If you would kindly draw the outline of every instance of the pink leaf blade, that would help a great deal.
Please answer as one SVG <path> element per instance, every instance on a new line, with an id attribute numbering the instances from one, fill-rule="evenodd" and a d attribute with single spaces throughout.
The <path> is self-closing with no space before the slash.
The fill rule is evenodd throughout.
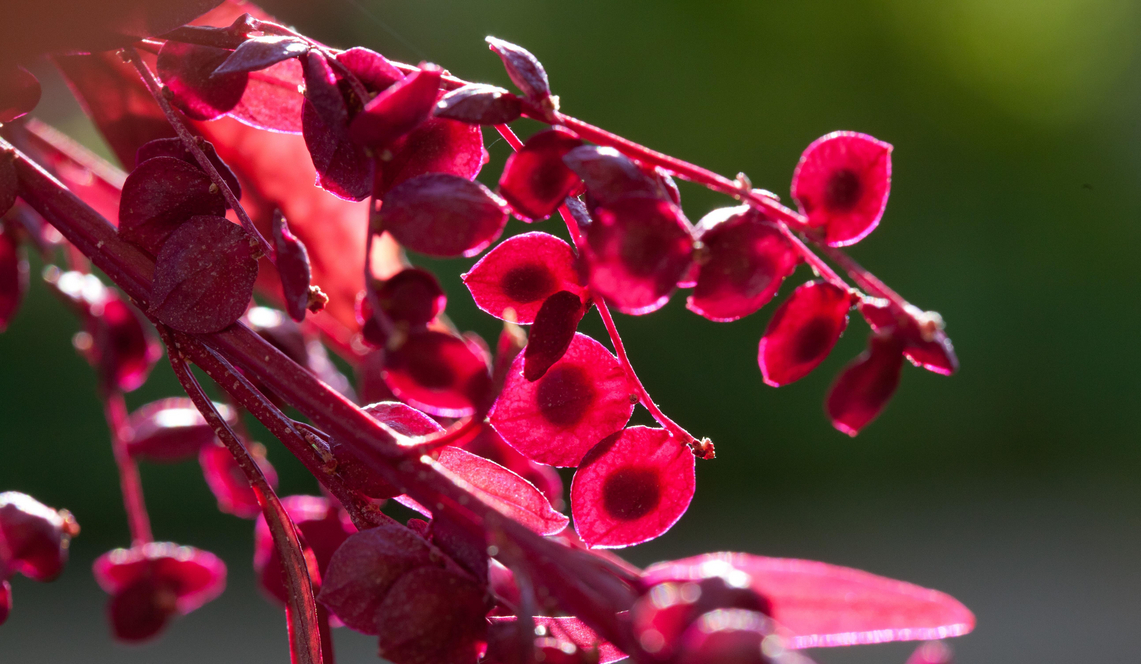
<path id="1" fill-rule="evenodd" d="M 553 364 L 562 358 L 572 341 L 578 326 L 586 310 L 578 294 L 570 291 L 560 291 L 546 299 L 536 315 L 528 343 L 524 351 L 524 378 L 533 382 L 540 379 Z"/>
<path id="2" fill-rule="evenodd" d="M 479 308 L 494 317 L 524 325 L 531 324 L 545 300 L 559 291 L 582 291 L 574 264 L 575 258 L 573 250 L 565 241 L 547 233 L 532 232 L 511 237 L 499 244 L 473 266 L 462 278 Z"/>
<path id="3" fill-rule="evenodd" d="M 353 120 L 350 126 L 350 136 L 359 143 L 382 150 L 429 118 L 436 103 L 442 72 L 440 68 L 430 64 L 422 64 L 420 70 L 399 80 L 366 104 L 364 108 Z"/>
<path id="4" fill-rule="evenodd" d="M 281 282 L 286 308 L 291 318 L 299 322 L 305 318 L 309 301 L 311 274 L 308 252 L 305 246 L 289 229 L 284 217 L 278 213 L 274 220 L 273 232 L 277 261 L 276 265 Z"/>

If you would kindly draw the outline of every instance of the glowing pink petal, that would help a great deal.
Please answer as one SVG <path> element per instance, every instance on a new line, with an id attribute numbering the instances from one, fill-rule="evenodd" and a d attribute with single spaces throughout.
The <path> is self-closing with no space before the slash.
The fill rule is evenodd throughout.
<path id="1" fill-rule="evenodd" d="M 451 664 L 475 664 L 486 636 L 487 623 L 484 618 L 488 610 L 483 589 L 467 576 L 451 570 L 430 566 L 423 566 L 404 574 L 389 589 L 376 611 L 376 623 L 379 639 L 378 655 L 395 662 L 419 663 L 444 662 Z"/>
<path id="2" fill-rule="evenodd" d="M 792 193 L 812 226 L 823 230 L 826 241 L 832 246 L 843 246 L 857 242 L 871 232 L 878 224 L 885 208 L 890 190 L 892 146 L 865 134 L 844 131 L 829 134 L 816 140 L 804 152 L 793 174 Z"/>
<path id="3" fill-rule="evenodd" d="M 350 126 L 350 135 L 358 142 L 380 151 L 427 119 L 436 103 L 442 69 L 433 65 L 422 63 L 419 71 L 401 79 L 367 103 L 363 110 L 353 120 Z"/>
<path id="4" fill-rule="evenodd" d="M 490 389 L 490 374 L 485 358 L 473 350 L 464 339 L 439 331 L 426 331 L 409 335 L 403 344 L 389 352 L 383 374 L 384 381 L 400 399 L 431 414 L 452 417 L 463 417 L 471 414 L 487 399 Z"/>
<path id="5" fill-rule="evenodd" d="M 509 204 L 517 217 L 525 221 L 536 221 L 547 217 L 554 213 L 564 200 L 581 182 L 577 174 L 563 162 L 563 157 L 572 150 L 584 144 L 573 132 L 560 128 L 556 128 L 534 134 L 520 150 L 509 157 L 499 182 L 499 192 Z"/>
<path id="6" fill-rule="evenodd" d="M 58 577 L 67 561 L 70 538 L 80 530 L 76 522 L 68 510 L 54 510 L 26 494 L 10 491 L 0 493 L 0 577 L 5 579 L 14 574 L 19 573 L 34 580 L 43 582 L 52 580 Z"/>
<path id="7" fill-rule="evenodd" d="M 124 239 L 154 255 L 158 254 L 169 236 L 191 217 L 199 215 L 223 216 L 226 210 L 224 199 L 207 175 L 196 165 L 191 165 L 180 159 L 167 156 L 158 156 L 142 162 L 125 180 L 119 210 L 119 230 Z"/>
<path id="8" fill-rule="evenodd" d="M 621 429 L 629 419 L 635 403 L 625 373 L 616 359 L 601 344 L 587 336 L 576 333 L 566 353 L 536 382 L 527 381 L 522 374 L 524 357 L 517 357 L 508 373 L 504 388 L 490 414 L 490 422 L 508 443 L 533 461 L 556 466 L 575 466 L 598 441 Z"/>
<path id="9" fill-rule="evenodd" d="M 240 468 L 227 448 L 221 444 L 205 445 L 199 450 L 199 462 L 205 479 L 216 499 L 220 511 L 242 518 L 253 519 L 261 515 L 261 507 L 244 473 Z M 264 447 L 256 443 L 247 447 L 248 452 L 260 469 L 271 487 L 277 488 L 277 474 L 266 457 Z"/>
<path id="10" fill-rule="evenodd" d="M 759 344 L 758 361 L 765 382 L 775 388 L 803 378 L 825 359 L 846 327 L 852 298 L 847 292 L 827 282 L 814 281 L 800 285 L 774 313 Z"/>
<path id="11" fill-rule="evenodd" d="M 446 94 L 437 104 L 434 112 L 435 116 L 472 124 L 483 125 L 507 124 L 520 117 L 521 107 L 519 98 L 502 88 L 490 85 L 478 84 L 468 84 Z"/>
<path id="12" fill-rule="evenodd" d="M 411 250 L 433 256 L 475 256 L 502 234 L 508 216 L 506 204 L 483 185 L 457 176 L 441 173 L 433 173 L 415 177 L 396 186 L 384 197 L 383 204 L 377 218 L 379 224 L 399 242 Z"/>
<path id="13" fill-rule="evenodd" d="M 128 453 L 134 458 L 159 463 L 170 463 L 196 457 L 203 446 L 213 443 L 216 439 L 213 428 L 207 423 L 190 399 L 177 397 L 164 399 L 147 404 L 131 414 L 128 423 L 131 435 L 127 443 Z M 237 422 L 237 414 L 225 404 L 214 403 L 214 407 L 231 426 Z"/>
<path id="14" fill-rule="evenodd" d="M 672 527 L 688 508 L 695 491 L 695 458 L 689 449 L 671 436 L 667 430 L 637 426 L 615 433 L 598 444 L 583 459 L 571 485 L 571 502 L 576 532 L 590 547 L 617 548 L 640 543 L 658 537 Z"/>
<path id="15" fill-rule="evenodd" d="M 555 293 L 563 290 L 581 292 L 574 264 L 574 252 L 565 241 L 547 233 L 531 232 L 509 238 L 501 243 L 474 265 L 462 278 L 480 309 L 495 317 L 525 325 L 533 322 L 543 302 Z M 508 308 L 514 313 L 509 317 Z"/>
<path id="16" fill-rule="evenodd" d="M 881 413 L 898 385 L 903 357 L 903 343 L 894 337 L 873 335 L 869 341 L 868 349 L 855 359 L 845 368 L 831 388 L 826 399 L 826 410 L 835 428 L 853 437 Z"/>
<path id="17" fill-rule="evenodd" d="M 310 579 L 315 588 L 319 588 L 324 574 L 335 552 L 355 531 L 341 516 L 340 507 L 325 497 L 295 495 L 282 498 L 281 505 L 298 529 L 302 547 L 312 552 L 317 574 Z M 262 591 L 270 597 L 283 604 L 287 602 L 287 590 L 285 585 L 281 559 L 272 538 L 269 527 L 263 515 L 258 517 L 255 525 L 254 540 L 255 544 L 254 567 Z"/>

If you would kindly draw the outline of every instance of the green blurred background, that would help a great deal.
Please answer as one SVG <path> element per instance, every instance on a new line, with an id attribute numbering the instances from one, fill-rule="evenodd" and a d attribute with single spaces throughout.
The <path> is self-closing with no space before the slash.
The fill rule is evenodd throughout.
<path id="1" fill-rule="evenodd" d="M 637 564 L 719 549 L 809 558 L 862 568 L 950 592 L 978 613 L 977 632 L 953 642 L 960 662 L 1135 662 L 1139 659 L 1141 470 L 1138 421 L 1139 225 L 1141 7 L 1127 0 L 881 0 L 701 3 L 661 0 L 591 1 L 332 0 L 323 3 L 274 0 L 263 5 L 303 31 L 336 46 L 367 45 L 397 60 L 438 62 L 463 78 L 507 85 L 509 80 L 482 41 L 488 33 L 522 44 L 541 58 L 566 112 L 731 176 L 739 171 L 784 197 L 800 151 L 813 139 L 836 128 L 864 131 L 895 145 L 893 194 L 880 228 L 850 252 L 915 304 L 942 312 L 964 368 L 950 379 L 906 367 L 899 391 L 886 413 L 855 440 L 833 431 L 822 412 L 822 398 L 834 375 L 861 347 L 868 330 L 856 321 L 828 361 L 809 378 L 777 391 L 762 384 L 755 360 L 756 344 L 772 307 L 734 324 L 714 324 L 686 312 L 682 295 L 653 316 L 618 318 L 634 364 L 663 409 L 689 430 L 717 442 L 718 460 L 699 464 L 697 497 L 683 520 L 662 539 L 625 552 Z M 102 597 L 86 569 L 96 554 L 127 542 L 117 482 L 90 370 L 69 346 L 77 323 L 38 283 L 0 345 L 0 490 L 15 489 L 75 512 L 84 532 L 73 544 L 73 564 L 54 586 L 14 581 L 16 611 L 0 632 L 0 662 L 285 662 L 284 620 L 252 587 L 250 524 L 218 513 L 195 465 L 142 468 L 157 537 L 211 549 L 230 563 L 231 587 L 221 600 L 174 624 L 157 644 L 129 649 L 112 644 L 101 619 Z M 493 340 L 497 322 L 478 312 L 457 277 L 472 261 L 420 261 L 441 271 L 455 323 Z M 56 79 L 37 114 L 90 141 L 93 135 Z M 902 663 L 912 647 L 893 645 L 811 652 L 821 663 Z M 282 474 L 282 493 L 313 492 L 315 483 L 274 442 L 269 454 Z M 169 369 L 161 365 L 148 385 L 130 397 L 133 406 L 178 392 Z M 342 662 L 371 661 L 373 640 L 346 632 L 338 636 Z M 683 203 L 692 220 L 726 201 L 683 184 Z M 493 182 L 506 153 L 500 141 L 483 180 Z M 593 314 L 583 329 L 600 333 Z"/>

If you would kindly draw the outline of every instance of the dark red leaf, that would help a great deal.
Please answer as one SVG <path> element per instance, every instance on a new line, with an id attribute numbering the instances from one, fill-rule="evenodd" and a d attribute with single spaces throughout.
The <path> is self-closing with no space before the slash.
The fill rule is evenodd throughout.
<path id="1" fill-rule="evenodd" d="M 204 446 L 200 448 L 198 457 L 205 481 L 216 499 L 219 511 L 246 519 L 253 519 L 262 514 L 262 509 L 259 501 L 246 476 L 228 449 L 219 443 Z M 267 459 L 264 446 L 254 442 L 247 447 L 247 452 L 261 471 L 270 487 L 275 488 L 278 482 L 276 471 Z"/>
<path id="2" fill-rule="evenodd" d="M 265 68 L 287 59 L 296 58 L 309 52 L 310 48 L 307 43 L 294 37 L 269 35 L 247 39 L 241 43 L 213 73 L 214 77 L 236 73 L 247 73 Z"/>
<path id="3" fill-rule="evenodd" d="M 445 293 L 434 275 L 426 270 L 415 268 L 406 268 L 389 279 L 375 285 L 377 301 L 393 322 L 401 322 L 413 327 L 426 325 L 444 310 L 447 301 Z"/>
<path id="4" fill-rule="evenodd" d="M 135 162 L 140 164 L 149 159 L 161 156 L 177 158 L 199 168 L 198 162 L 186 147 L 180 138 L 172 137 L 152 140 L 140 147 L 136 155 Z M 222 161 L 215 151 L 213 144 L 203 139 L 199 139 L 198 144 L 229 187 L 234 195 L 240 198 L 242 194 L 239 182 L 227 164 Z"/>
<path id="5" fill-rule="evenodd" d="M 442 118 L 429 118 L 391 146 L 391 158 L 377 161 L 373 195 L 381 198 L 396 185 L 409 179 L 429 173 L 445 173 L 473 180 L 489 158 L 483 144 L 482 132 L 479 126 Z"/>
<path id="6" fill-rule="evenodd" d="M 355 47 L 339 53 L 336 57 L 337 61 L 341 63 L 369 89 L 375 92 L 383 91 L 396 82 L 404 78 L 404 74 L 380 54 L 363 47 Z M 361 100 L 362 104 L 368 100 Z"/>
<path id="7" fill-rule="evenodd" d="M 490 415 L 490 422 L 509 444 L 532 460 L 556 466 L 575 466 L 598 441 L 620 430 L 629 419 L 635 403 L 626 375 L 615 357 L 596 341 L 577 332 L 566 353 L 536 382 L 528 381 L 523 375 L 524 356 L 517 357 L 509 372 L 504 387 Z"/>
<path id="8" fill-rule="evenodd" d="M 291 233 L 284 217 L 279 214 L 274 219 L 274 239 L 276 254 L 276 266 L 282 284 L 283 296 L 288 313 L 296 321 L 304 320 L 309 301 L 311 273 L 307 249 L 304 244 Z"/>
<path id="9" fill-rule="evenodd" d="M 134 458 L 157 463 L 177 462 L 196 457 L 203 446 L 214 443 L 216 437 L 213 428 L 200 413 L 189 398 L 177 398 L 164 399 L 147 404 L 130 415 L 128 426 L 131 434 L 127 442 L 128 453 Z M 237 414 L 226 405 L 215 403 L 214 407 L 229 425 L 234 425 L 238 419 Z"/>
<path id="10" fill-rule="evenodd" d="M 385 196 L 378 218 L 380 226 L 408 249 L 433 256 L 472 256 L 478 254 L 501 234 L 508 217 L 506 205 L 501 199 L 481 184 L 454 175 L 434 173 L 407 180 L 394 188 Z"/>
<path id="11" fill-rule="evenodd" d="M 384 381 L 400 399 L 431 414 L 450 417 L 464 417 L 482 408 L 490 390 L 490 375 L 485 357 L 474 349 L 463 339 L 440 331 L 425 331 L 411 334 L 399 348 L 390 349 L 383 373 Z"/>
<path id="12" fill-rule="evenodd" d="M 903 341 L 891 336 L 873 335 L 869 341 L 868 349 L 845 368 L 831 388 L 826 401 L 826 410 L 835 428 L 853 437 L 881 413 L 898 385 L 903 358 Z"/>
<path id="13" fill-rule="evenodd" d="M 689 449 L 665 430 L 638 426 L 619 431 L 600 442 L 582 460 L 571 486 L 571 502 L 576 532 L 590 546 L 600 548 L 617 548 L 640 543 L 658 537 L 672 527 L 685 512 L 693 498 L 695 486 L 695 457 Z"/>
<path id="14" fill-rule="evenodd" d="M 797 381 L 809 373 L 825 359 L 846 327 L 853 297 L 846 291 L 825 281 L 813 281 L 800 285 L 774 313 L 759 344 L 758 363 L 765 382 L 771 386 L 778 387 Z"/>
<path id="15" fill-rule="evenodd" d="M 0 332 L 4 331 L 18 309 L 28 286 L 28 276 L 29 268 L 27 260 L 21 255 L 12 233 L 0 228 Z"/>
<path id="16" fill-rule="evenodd" d="M 500 57 L 511 80 L 527 97 L 536 102 L 541 102 L 549 98 L 551 92 L 548 77 L 541 63 L 527 50 L 519 46 L 506 41 L 488 36 L 486 40 L 491 50 L 495 52 Z"/>
<path id="17" fill-rule="evenodd" d="M 335 552 L 356 531 L 342 516 L 342 512 L 337 504 L 324 497 L 300 495 L 283 497 L 280 501 L 283 510 L 296 527 L 302 548 L 310 551 L 317 569 L 309 575 L 316 591 L 320 588 L 326 570 Z M 254 538 L 254 569 L 258 576 L 260 588 L 266 595 L 282 604 L 288 603 L 288 594 L 281 557 L 272 535 L 271 530 L 263 515 L 256 520 Z"/>
<path id="18" fill-rule="evenodd" d="M 436 102 L 442 70 L 434 65 L 422 63 L 420 70 L 396 82 L 366 104 L 365 109 L 354 118 L 350 127 L 350 134 L 357 142 L 379 150 L 387 148 L 396 140 L 409 132 L 429 117 Z"/>
<path id="19" fill-rule="evenodd" d="M 178 330 L 194 334 L 217 332 L 240 318 L 249 304 L 258 270 L 257 262 L 258 250 L 256 243 L 247 231 L 222 217 L 196 215 L 169 236 L 157 257 L 152 295 L 151 312 L 163 322 Z"/>
<path id="20" fill-rule="evenodd" d="M 586 310 L 578 294 L 570 291 L 560 291 L 547 298 L 537 313 L 524 354 L 523 374 L 526 379 L 533 382 L 541 378 L 552 365 L 562 358 L 574 337 L 577 327 Z"/>
<path id="21" fill-rule="evenodd" d="M 663 307 L 690 265 L 694 242 L 689 224 L 678 207 L 665 200 L 640 196 L 628 196 L 596 209 L 594 222 L 586 229 L 587 247 L 583 255 L 592 290 L 605 297 L 621 312 L 637 315 L 649 313 Z"/>
<path id="22" fill-rule="evenodd" d="M 496 86 L 472 83 L 463 86 L 448 93 L 438 102 L 434 111 L 435 116 L 478 125 L 488 125 L 505 124 L 519 118 L 521 114 L 521 104 L 519 98 L 506 90 Z"/>
<path id="23" fill-rule="evenodd" d="M 608 205 L 627 195 L 637 195 L 672 200 L 663 184 L 650 176 L 633 161 L 613 148 L 584 145 L 570 150 L 563 158 L 564 163 L 582 179 L 592 200 L 592 211 L 595 204 Z"/>
<path id="24" fill-rule="evenodd" d="M 233 52 L 225 49 L 167 41 L 160 50 L 157 62 L 158 76 L 173 95 L 172 102 L 189 117 L 196 120 L 213 120 L 233 110 L 245 93 L 249 78 L 248 73 L 214 74 Z"/>
<path id="25" fill-rule="evenodd" d="M 574 252 L 566 242 L 548 233 L 531 232 L 508 238 L 479 260 L 462 278 L 480 309 L 495 317 L 525 325 L 533 323 L 542 303 L 554 293 L 564 290 L 578 292 L 582 290 L 574 264 Z"/>
<path id="26" fill-rule="evenodd" d="M 373 163 L 364 146 L 351 139 L 348 131 L 349 111 L 332 69 L 322 55 L 310 54 L 303 58 L 306 88 L 302 118 L 303 134 L 317 173 L 317 185 L 342 199 L 358 201 L 368 198 L 373 186 Z"/>
<path id="27" fill-rule="evenodd" d="M 423 566 L 406 573 L 393 583 L 376 609 L 375 618 L 379 641 L 379 656 L 399 664 L 475 664 L 486 637 L 486 614 L 488 610 L 483 589 L 468 577 L 453 571 L 430 566 Z"/>
<path id="28" fill-rule="evenodd" d="M 0 493 L 0 577 L 6 578 L 17 573 L 40 582 L 50 581 L 58 577 L 67 561 L 70 538 L 79 532 L 79 527 L 68 510 L 53 510 L 30 496 L 19 492 L 10 491 Z"/>
<path id="29" fill-rule="evenodd" d="M 520 150 L 509 157 L 499 182 L 499 191 L 519 218 L 525 221 L 534 221 L 546 218 L 555 212 L 565 199 L 580 183 L 579 176 L 567 166 L 563 159 L 569 152 L 584 144 L 574 133 L 561 128 L 554 128 L 536 134 L 529 139 Z"/>
<path id="30" fill-rule="evenodd" d="M 119 211 L 119 233 L 127 240 L 154 255 L 158 255 L 169 236 L 191 217 L 202 215 L 221 217 L 226 211 L 225 201 L 221 193 L 201 169 L 178 158 L 159 156 L 142 162 L 125 180 Z"/>
<path id="31" fill-rule="evenodd" d="M 799 261 L 799 257 L 777 227 L 747 206 L 724 208 L 709 213 L 698 225 L 699 239 L 704 246 L 693 292 L 687 300 L 687 308 L 711 320 L 722 322 L 736 320 L 755 312 L 771 300 L 786 277 L 790 275 Z"/>
<path id="32" fill-rule="evenodd" d="M 793 174 L 792 193 L 809 221 L 809 225 L 822 230 L 829 246 L 843 246 L 858 242 L 877 226 L 886 206 L 890 190 L 892 146 L 865 134 L 846 131 L 829 134 L 813 142 L 804 152 Z"/>
<path id="33" fill-rule="evenodd" d="M 329 609 L 349 628 L 367 634 L 377 634 L 377 611 L 393 584 L 407 572 L 431 564 L 432 549 L 424 539 L 407 528 L 394 524 L 384 524 L 352 535 L 343 542 L 330 559 L 317 600 Z"/>
<path id="34" fill-rule="evenodd" d="M 39 102 L 41 95 L 41 87 L 36 77 L 22 67 L 15 65 L 0 65 L 0 124 L 7 124 L 31 111 Z"/>
<path id="35" fill-rule="evenodd" d="M 897 336 L 905 343 L 904 356 L 915 365 L 942 375 L 953 375 L 958 369 L 959 364 L 951 341 L 942 328 L 942 319 L 936 314 L 922 311 L 908 304 L 899 315 L 886 300 L 865 297 L 858 304 L 860 311 L 874 331 Z"/>

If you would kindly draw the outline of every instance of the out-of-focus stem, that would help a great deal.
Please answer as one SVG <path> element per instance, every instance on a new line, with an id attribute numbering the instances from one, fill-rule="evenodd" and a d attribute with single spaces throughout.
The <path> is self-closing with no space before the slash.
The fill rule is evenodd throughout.
<path id="1" fill-rule="evenodd" d="M 128 454 L 127 441 L 131 435 L 127 410 L 123 396 L 120 392 L 112 390 L 107 392 L 103 398 L 105 416 L 110 433 L 112 449 L 119 475 L 122 496 L 132 538 L 132 546 L 138 546 L 152 542 L 153 537 L 144 498 L 141 481 L 136 463 Z"/>

